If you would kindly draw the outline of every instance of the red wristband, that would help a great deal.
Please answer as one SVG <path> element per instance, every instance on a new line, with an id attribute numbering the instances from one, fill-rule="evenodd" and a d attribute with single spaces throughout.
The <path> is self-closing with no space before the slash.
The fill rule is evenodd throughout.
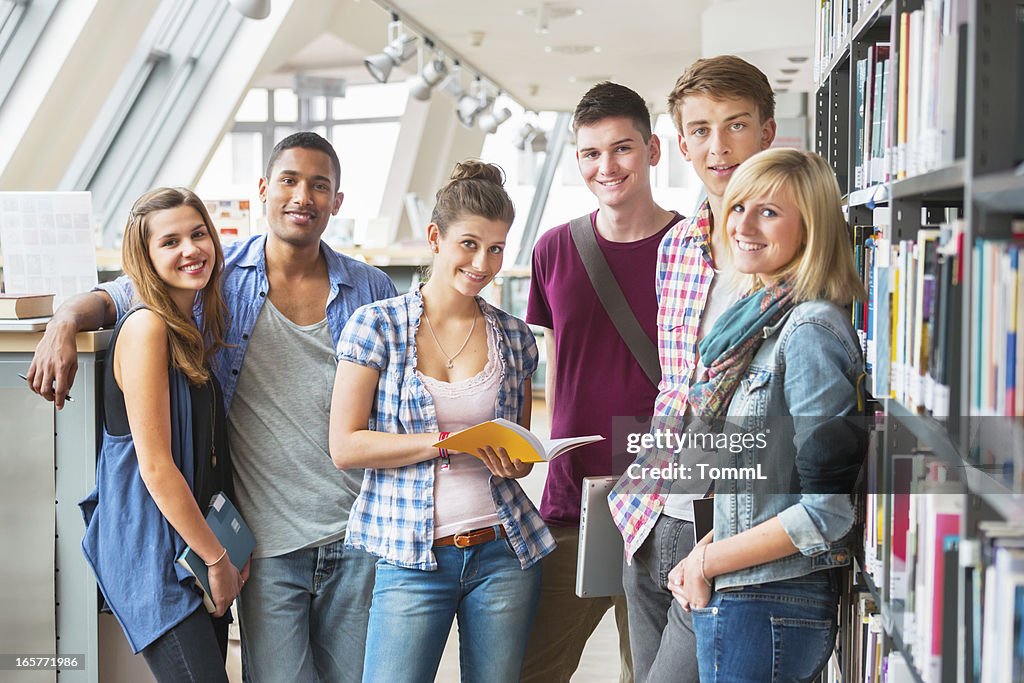
<path id="1" fill-rule="evenodd" d="M 447 470 L 450 465 L 450 457 L 447 449 L 442 446 L 438 446 L 439 454 L 441 461 L 441 470 Z M 450 432 L 446 431 L 440 432 L 439 441 L 442 441 L 446 439 L 450 436 Z"/>

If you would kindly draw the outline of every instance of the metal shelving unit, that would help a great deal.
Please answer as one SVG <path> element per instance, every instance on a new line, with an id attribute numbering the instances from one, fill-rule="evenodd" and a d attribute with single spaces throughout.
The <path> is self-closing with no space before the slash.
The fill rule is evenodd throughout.
<path id="1" fill-rule="evenodd" d="M 915 239 L 925 214 L 929 223 L 955 211 L 965 224 L 961 287 L 955 289 L 950 311 L 953 338 L 946 341 L 957 369 L 950 381 L 949 417 L 941 419 L 923 415 L 893 399 L 881 399 L 882 425 L 876 457 L 880 472 L 886 472 L 892 455 L 928 451 L 945 463 L 950 477 L 960 482 L 964 503 L 961 519 L 961 566 L 956 577 L 958 619 L 970 614 L 973 598 L 965 588 L 975 567 L 967 558 L 985 555 L 962 550 L 979 545 L 978 523 L 987 519 L 1024 522 L 1024 482 L 1006 476 L 1005 468 L 986 466 L 977 459 L 977 442 L 1003 433 L 1004 443 L 1024 445 L 1024 426 L 1008 418 L 985 417 L 981 424 L 971 412 L 969 391 L 973 358 L 969 331 L 980 313 L 971 309 L 971 248 L 979 237 L 1011 238 L 1024 215 L 1024 164 L 1014 157 L 1024 111 L 1017 111 L 1017 84 L 1024 84 L 1017 49 L 1017 23 L 1024 14 L 1023 0 L 960 0 L 967 13 L 958 38 L 965 56 L 959 74 L 964 93 L 958 101 L 955 161 L 941 168 L 862 189 L 854 189 L 854 142 L 857 61 L 866 58 L 869 45 L 884 41 L 890 44 L 890 73 L 895 74 L 901 59 L 898 16 L 922 8 L 924 0 L 874 0 L 858 13 L 856 0 L 852 0 L 851 27 L 844 43 L 837 46 L 820 76 L 815 99 L 815 148 L 836 171 L 850 225 L 873 224 L 873 209 L 884 206 L 890 209 L 889 240 Z M 857 584 L 871 594 L 882 616 L 886 648 L 902 652 L 913 669 L 913 659 L 900 631 L 902 603 L 890 599 L 888 580 L 878 582 L 860 569 Z M 974 682 L 970 644 L 959 642 L 944 648 L 943 657 L 955 657 L 955 677 L 946 670 L 942 681 Z M 892 495 L 883 501 L 883 555 L 877 560 L 882 578 L 890 575 L 888 548 L 891 538 Z M 892 96 L 888 121 L 890 141 L 896 138 L 896 96 Z M 924 683 L 922 674 L 914 669 L 915 682 Z"/>

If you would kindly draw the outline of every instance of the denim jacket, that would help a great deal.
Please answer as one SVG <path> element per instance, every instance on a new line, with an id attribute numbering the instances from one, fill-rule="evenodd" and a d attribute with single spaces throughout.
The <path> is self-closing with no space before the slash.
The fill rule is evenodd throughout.
<path id="1" fill-rule="evenodd" d="M 761 465 L 763 479 L 721 478 L 715 482 L 715 541 L 728 538 L 777 516 L 799 553 L 716 577 L 716 590 L 720 590 L 794 578 L 850 563 L 849 536 L 854 524 L 854 509 L 851 495 L 866 449 L 860 390 L 864 362 L 847 311 L 823 300 L 796 305 L 781 322 L 764 330 L 765 341 L 752 360 L 729 405 L 729 421 L 750 433 L 765 433 L 765 445 L 719 454 L 723 465 L 740 468 Z"/>

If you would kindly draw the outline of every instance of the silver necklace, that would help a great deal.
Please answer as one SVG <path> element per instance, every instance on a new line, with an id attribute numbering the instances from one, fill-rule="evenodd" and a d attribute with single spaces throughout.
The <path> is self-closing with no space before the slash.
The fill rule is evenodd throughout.
<path id="1" fill-rule="evenodd" d="M 447 360 L 447 368 L 451 370 L 454 366 L 454 359 L 459 356 L 466 347 L 471 338 L 475 328 L 479 311 L 478 309 L 473 319 L 469 334 L 459 349 L 455 354 L 450 356 L 446 353 L 433 330 L 432 326 L 426 313 L 424 312 L 423 317 L 427 324 L 429 332 L 438 348 Z"/>

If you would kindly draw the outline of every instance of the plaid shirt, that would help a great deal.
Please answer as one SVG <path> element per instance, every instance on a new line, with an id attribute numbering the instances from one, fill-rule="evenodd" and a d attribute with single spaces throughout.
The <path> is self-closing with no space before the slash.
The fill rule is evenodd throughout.
<path id="1" fill-rule="evenodd" d="M 416 374 L 416 334 L 423 310 L 422 296 L 418 290 L 362 307 L 351 316 L 338 344 L 338 359 L 375 369 L 380 373 L 376 401 L 369 420 L 370 430 L 399 434 L 439 432 L 433 399 Z M 348 524 L 346 546 L 367 550 L 398 566 L 432 571 L 438 567 L 433 554 L 434 462 L 429 460 L 399 468 L 366 468 L 359 498 L 355 501 Z M 538 364 L 538 351 L 534 337 L 527 324 L 477 298 L 489 328 L 498 333 L 502 380 L 495 406 L 495 416 L 518 422 L 521 417 L 525 382 L 532 376 Z M 555 549 L 554 540 L 532 503 L 515 480 L 491 476 L 489 484 L 496 511 L 524 570 Z"/>
<path id="2" fill-rule="evenodd" d="M 714 274 L 710 248 L 711 217 L 709 204 L 705 201 L 691 220 L 678 223 L 666 234 L 659 248 L 656 282 L 659 305 L 658 318 L 658 345 L 662 376 L 655 405 L 655 416 L 680 416 L 684 414 L 697 355 L 697 346 L 702 315 Z M 665 480 L 649 478 L 638 480 L 623 474 L 608 497 L 612 515 L 624 538 L 627 561 L 635 554 L 656 522 L 664 506 L 666 490 Z M 641 467 L 666 467 L 673 458 L 672 453 L 660 453 L 651 449 L 640 454 L 636 461 Z"/>

